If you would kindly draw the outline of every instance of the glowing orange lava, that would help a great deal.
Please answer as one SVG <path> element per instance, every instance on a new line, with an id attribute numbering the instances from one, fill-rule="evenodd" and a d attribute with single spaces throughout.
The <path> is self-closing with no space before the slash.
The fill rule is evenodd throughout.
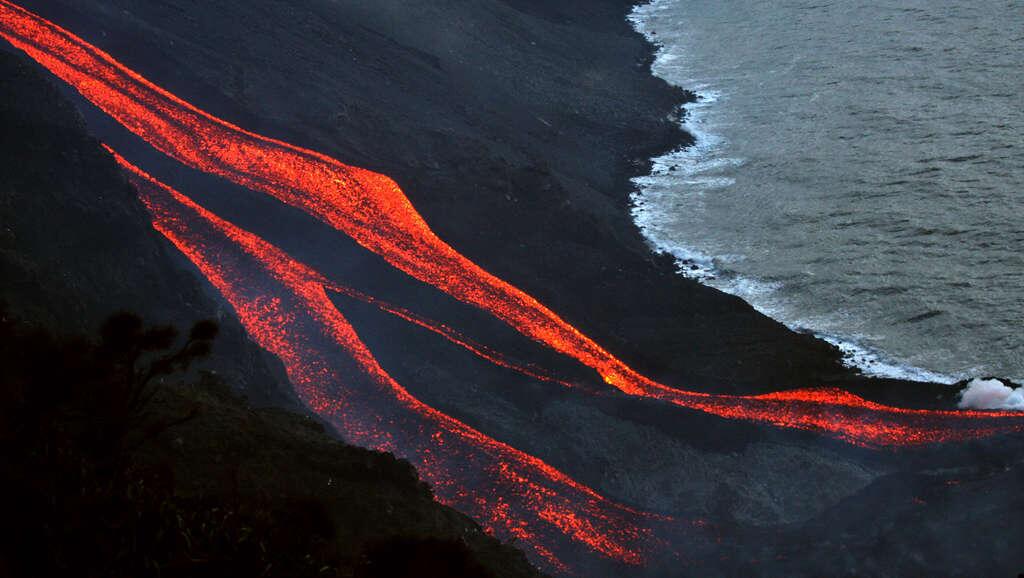
<path id="1" fill-rule="evenodd" d="M 525 292 L 488 273 L 437 238 L 394 181 L 389 177 L 345 164 L 319 153 L 249 132 L 209 114 L 154 85 L 107 54 L 61 28 L 5 0 L 0 0 L 0 34 L 80 92 L 83 96 L 154 147 L 185 164 L 264 193 L 303 210 L 348 235 L 398 269 L 459 299 L 493 314 L 523 334 L 595 370 L 605 382 L 630 395 L 654 398 L 719 416 L 823 433 L 863 446 L 905 446 L 967 439 L 1024 429 L 1024 416 L 1015 412 L 939 411 L 911 410 L 878 405 L 840 390 L 810 389 L 758 396 L 713 395 L 674 389 L 642 376 Z"/>
<path id="2" fill-rule="evenodd" d="M 125 168 L 153 219 L 154 227 L 188 257 L 232 305 L 251 336 L 263 347 L 279 357 L 303 402 L 336 425 L 352 443 L 394 453 L 411 461 L 441 501 L 474 517 L 503 538 L 517 537 L 561 573 L 570 571 L 557 555 L 574 542 L 627 565 L 643 563 L 644 549 L 658 543 L 650 526 L 669 519 L 641 513 L 613 503 L 539 459 L 493 439 L 416 399 L 383 369 L 327 295 L 324 285 L 330 285 L 321 275 L 255 235 L 230 224 L 135 167 L 111 150 L 118 162 Z"/>
<path id="3" fill-rule="evenodd" d="M 520 364 L 510 360 L 506 356 L 483 344 L 475 343 L 452 328 L 442 323 L 429 319 L 403 308 L 398 307 L 376 298 L 343 285 L 328 281 L 326 287 L 331 290 L 349 297 L 375 306 L 380 310 L 428 330 L 443 337 L 449 341 L 498 366 L 508 368 L 535 379 L 561 385 L 567 388 L 577 387 L 575 385 L 560 379 L 537 367 Z"/>

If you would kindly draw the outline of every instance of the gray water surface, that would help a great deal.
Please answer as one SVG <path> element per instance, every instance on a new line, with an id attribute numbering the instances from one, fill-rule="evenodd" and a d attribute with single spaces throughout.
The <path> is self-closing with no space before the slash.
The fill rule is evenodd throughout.
<path id="1" fill-rule="evenodd" d="M 886 0 L 868 3 L 795 0 L 657 0 L 634 10 L 633 25 L 662 47 L 652 71 L 670 82 L 701 94 L 701 100 L 687 108 L 686 128 L 697 136 L 697 146 L 656 159 L 654 174 L 640 179 L 634 207 L 635 220 L 656 249 L 676 255 L 684 273 L 740 296 L 790 326 L 810 329 L 842 346 L 865 372 L 944 381 L 981 374 L 1024 378 L 1024 118 L 1024 1 Z"/>

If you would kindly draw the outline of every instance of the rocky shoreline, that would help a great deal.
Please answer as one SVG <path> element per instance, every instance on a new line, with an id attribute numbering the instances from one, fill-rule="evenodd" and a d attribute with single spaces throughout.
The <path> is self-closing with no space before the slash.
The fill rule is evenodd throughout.
<path id="1" fill-rule="evenodd" d="M 712 391 L 764 391 L 849 378 L 834 348 L 765 318 L 738 299 L 677 277 L 670 259 L 653 256 L 628 215 L 630 179 L 649 170 L 649 157 L 690 142 L 673 118 L 689 95 L 648 74 L 653 48 L 628 25 L 628 2 L 562 3 L 556 8 L 541 2 L 496 3 L 486 8 L 452 2 L 432 5 L 423 15 L 394 4 L 300 10 L 271 5 L 202 7 L 198 3 L 171 2 L 119 11 L 102 2 L 86 9 L 74 2 L 27 2 L 26 6 L 79 31 L 162 85 L 239 124 L 322 151 L 350 163 L 387 173 L 398 181 L 440 236 L 494 273 L 519 285 L 639 368 L 681 386 Z M 176 172 L 178 183 L 203 194 L 226 187 Z M 424 299 L 388 279 L 396 300 L 413 307 Z M 119 140 L 96 114 L 85 113 L 102 138 Z M 364 269 L 353 283 L 374 283 L 387 273 Z M 272 231 L 280 237 L 297 237 L 291 231 Z M 128 150 L 144 148 L 131 141 Z"/>
<path id="2" fill-rule="evenodd" d="M 394 177 L 440 236 L 483 267 L 532 294 L 635 368 L 667 384 L 721 393 L 756 393 L 816 385 L 838 385 L 877 401 L 904 406 L 953 407 L 955 391 L 946 386 L 863 378 L 842 365 L 838 350 L 812 336 L 792 332 L 738 299 L 677 275 L 671 258 L 653 255 L 629 216 L 630 179 L 649 170 L 650 157 L 690 142 L 675 118 L 688 95 L 649 74 L 653 48 L 625 21 L 631 2 L 570 0 L 557 3 L 529 0 L 347 3 L 315 2 L 299 7 L 270 2 L 172 0 L 156 3 L 25 1 L 24 6 L 69 28 L 173 92 L 239 125 Z M 654 402 L 560 390 L 480 361 L 435 336 L 338 295 L 337 303 L 388 371 L 422 400 L 501 440 L 536 455 L 620 502 L 675 516 L 712 519 L 722 545 L 710 534 L 689 545 L 692 566 L 652 566 L 644 576 L 759 571 L 789 575 L 877 571 L 904 553 L 874 550 L 879 539 L 898 543 L 914 536 L 923 555 L 910 558 L 903 570 L 922 574 L 952 562 L 977 571 L 1005 570 L 1020 561 L 967 552 L 952 560 L 944 542 L 957 535 L 1021 536 L 1019 521 L 1007 528 L 952 492 L 1010 488 L 1021 475 L 1019 439 L 998 439 L 952 447 L 880 454 L 809 434 L 726 421 Z M 537 352 L 523 338 L 492 318 L 410 279 L 323 225 L 258 195 L 173 164 L 67 91 L 81 109 L 92 133 L 211 209 L 357 289 L 444 321 L 478 341 L 586 384 L 594 378 L 563 359 Z M 845 556 L 811 556 L 800 548 L 824 534 Z M 951 504 L 946 510 L 921 511 L 905 493 L 935 495 Z M 869 504 L 879 517 L 865 521 L 856 503 Z M 1005 510 L 1021 512 L 1024 502 L 1010 494 Z M 879 567 L 856 566 L 857 557 L 871 557 Z M 943 522 L 952 511 L 964 530 Z"/>

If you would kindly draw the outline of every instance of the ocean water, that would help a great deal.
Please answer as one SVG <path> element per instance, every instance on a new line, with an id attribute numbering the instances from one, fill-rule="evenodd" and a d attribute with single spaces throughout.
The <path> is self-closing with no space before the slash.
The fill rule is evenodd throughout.
<path id="1" fill-rule="evenodd" d="M 1024 372 L 1024 1 L 884 0 L 869 3 L 798 0 L 657 0 L 636 8 L 630 18 L 636 28 L 660 47 L 652 72 L 671 83 L 696 92 L 700 100 L 686 107 L 685 128 L 696 136 L 696 146 L 657 158 L 652 174 L 638 179 L 633 209 L 635 220 L 655 249 L 676 255 L 682 273 L 739 296 L 791 327 L 812 331 L 840 346 L 865 373 L 946 382 L 989 374 L 1021 380 Z"/>

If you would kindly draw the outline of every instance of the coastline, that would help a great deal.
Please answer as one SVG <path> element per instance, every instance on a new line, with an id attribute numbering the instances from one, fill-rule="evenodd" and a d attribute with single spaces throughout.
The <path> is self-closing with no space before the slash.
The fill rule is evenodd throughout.
<path id="1" fill-rule="evenodd" d="M 715 392 L 756 393 L 803 386 L 838 385 L 877 401 L 903 406 L 953 407 L 948 386 L 863 378 L 844 366 L 835 347 L 788 329 L 737 298 L 677 275 L 672 258 L 654 255 L 629 216 L 631 179 L 650 171 L 651 158 L 689 142 L 674 113 L 687 94 L 648 74 L 654 49 L 624 20 L 631 2 L 498 2 L 481 11 L 478 4 L 423 8 L 428 14 L 401 14 L 399 3 L 314 9 L 235 3 L 217 5 L 198 22 L 183 7 L 202 8 L 203 3 L 182 1 L 126 13 L 102 1 L 83 8 L 70 1 L 24 3 L 88 37 L 168 88 L 243 126 L 299 143 L 395 177 L 439 235 L 489 270 L 521 286 L 639 369 L 667 383 Z M 651 401 L 567 391 L 495 367 L 371 306 L 333 297 L 384 367 L 418 398 L 510 445 L 526 450 L 623 504 L 694 521 L 694 534 L 678 544 L 692 566 L 673 558 L 636 571 L 637 575 L 720 574 L 837 574 L 859 568 L 854 560 L 872 555 L 878 571 L 899 567 L 910 575 L 945 567 L 951 554 L 941 547 L 948 510 L 920 511 L 916 497 L 954 502 L 970 537 L 1005 536 L 1006 528 L 954 492 L 1019 487 L 1019 435 L 935 448 L 875 453 L 813 434 L 721 419 Z M 127 135 L 73 95 L 93 132 L 197 200 L 359 289 L 464 329 L 468 337 L 582 383 L 594 377 L 561 359 L 529 353 L 531 344 L 492 319 L 390 270 L 372 255 L 307 218 L 223 181 L 177 167 Z M 878 539 L 898 544 L 909 538 L 935 541 L 934 557 L 905 557 L 902 552 L 877 554 Z M 1016 562 L 971 552 L 973 568 L 980 575 Z M 622 568 L 594 562 L 583 575 L 622 575 Z"/>
<path id="2" fill-rule="evenodd" d="M 680 274 L 727 293 L 738 296 L 763 314 L 782 323 L 795 332 L 811 334 L 842 351 L 844 365 L 869 377 L 924 382 L 954 386 L 988 373 L 978 365 L 969 365 L 951 372 L 915 365 L 844 326 L 842 314 L 834 313 L 807 317 L 783 290 L 789 283 L 770 281 L 731 270 L 730 263 L 746 259 L 745 255 L 710 253 L 705 249 L 676 240 L 666 228 L 672 221 L 671 214 L 680 204 L 673 199 L 685 197 L 696 203 L 706 192 L 734 185 L 735 173 L 720 174 L 717 170 L 723 167 L 737 167 L 747 163 L 745 158 L 733 158 L 727 140 L 705 124 L 707 112 L 724 97 L 714 86 L 702 84 L 700 79 L 681 81 L 688 69 L 675 63 L 684 59 L 685 43 L 677 40 L 667 42 L 651 27 L 663 11 L 680 9 L 680 4 L 671 0 L 647 0 L 634 7 L 628 18 L 634 28 L 654 46 L 656 51 L 651 73 L 671 84 L 694 91 L 697 99 L 682 105 L 682 129 L 694 135 L 695 142 L 652 158 L 653 167 L 650 173 L 632 179 L 638 190 L 633 195 L 631 210 L 634 220 L 655 252 L 672 256 Z M 692 182 L 694 186 L 687 192 L 685 185 Z"/>
<path id="3" fill-rule="evenodd" d="M 854 379 L 855 373 L 839 364 L 840 353 L 826 343 L 792 331 L 736 298 L 677 276 L 671 258 L 653 255 L 629 215 L 631 179 L 648 172 L 651 157 L 692 142 L 675 120 L 679 105 L 693 97 L 648 73 L 655 49 L 624 20 L 632 3 L 615 0 L 586 13 L 581 1 L 550 8 L 543 3 L 520 2 L 503 13 L 510 21 L 498 37 L 482 39 L 475 62 L 429 60 L 412 43 L 423 27 L 406 14 L 347 7 L 362 28 L 334 20 L 336 38 L 287 37 L 284 44 L 231 34 L 242 28 L 228 6 L 212 16 L 209 26 L 225 33 L 190 37 L 189 20 L 167 9 L 99 21 L 101 5 L 86 10 L 69 2 L 26 2 L 27 6 L 84 31 L 110 29 L 110 38 L 134 40 L 131 62 L 165 61 L 154 80 L 203 103 L 224 117 L 393 176 L 439 235 L 495 274 L 513 281 L 641 370 L 685 387 L 722 392 L 753 393 Z M 413 307 L 434 307 L 438 299 L 430 292 L 398 282 L 385 270 L 346 247 L 343 253 L 367 267 L 355 283 Z M 308 228 L 315 241 L 295 250 L 323 261 L 323 252 L 310 253 L 309 245 L 323 244 L 324 231 L 295 219 L 277 237 L 300 247 L 298 228 Z M 241 88 L 209 90 L 218 79 L 236 77 L 252 58 L 270 67 L 258 82 L 242 74 Z M 87 110 L 89 122 L 121 149 L 147 151 Z M 404 16 L 410 19 L 395 26 L 406 32 L 396 44 L 387 44 L 364 28 Z M 291 65 L 293 58 L 338 68 L 334 84 L 310 84 L 325 73 Z M 209 179 L 177 170 L 170 183 L 192 190 L 213 189 Z M 248 24 L 258 29 L 286 16 L 265 7 L 250 14 Z M 337 42 L 355 53 L 352 61 L 323 60 Z M 139 39 L 138 21 L 158 21 L 164 31 Z M 409 84 L 416 97 L 379 93 L 380 87 Z M 368 75 L 363 83 L 347 83 L 351 66 Z M 234 205 L 231 212 L 241 221 L 261 218 Z M 467 25 L 490 17 L 466 8 Z M 315 13 L 295 25 L 310 26 L 326 17 Z M 480 84 L 479 92 L 459 94 L 466 82 Z M 443 302 L 444 310 L 464 319 L 471 316 Z M 519 93 L 511 91 L 526 82 L 535 88 Z M 106 47 L 116 52 L 123 40 Z"/>
<path id="4" fill-rule="evenodd" d="M 737 166 L 743 163 L 742 159 L 720 158 L 714 154 L 722 145 L 723 137 L 701 130 L 703 108 L 714 106 L 721 96 L 713 87 L 700 86 L 693 89 L 694 99 L 681 104 L 681 128 L 693 136 L 693 142 L 652 158 L 651 173 L 631 179 L 637 189 L 631 196 L 634 220 L 655 252 L 672 256 L 681 275 L 742 299 L 761 313 L 784 324 L 794 332 L 807 333 L 840 349 L 844 365 L 871 377 L 933 383 L 951 386 L 977 376 L 964 374 L 955 376 L 940 373 L 891 358 L 886 352 L 863 345 L 854 338 L 824 331 L 790 314 L 789 307 L 774 296 L 780 287 L 776 284 L 731 273 L 724 278 L 715 261 L 730 256 L 710 255 L 698 248 L 681 245 L 658 235 L 658 215 L 645 208 L 647 195 L 657 194 L 658 188 L 672 188 L 672 183 L 659 183 L 659 178 L 682 168 L 680 174 L 703 180 L 706 189 L 732 185 L 733 178 L 700 176 L 711 164 Z M 672 84 L 671 80 L 657 73 L 657 67 L 662 60 L 677 58 L 659 37 L 647 29 L 645 10 L 658 11 L 660 0 L 650 0 L 635 6 L 628 17 L 629 22 L 656 48 L 651 70 L 652 74 Z"/>

